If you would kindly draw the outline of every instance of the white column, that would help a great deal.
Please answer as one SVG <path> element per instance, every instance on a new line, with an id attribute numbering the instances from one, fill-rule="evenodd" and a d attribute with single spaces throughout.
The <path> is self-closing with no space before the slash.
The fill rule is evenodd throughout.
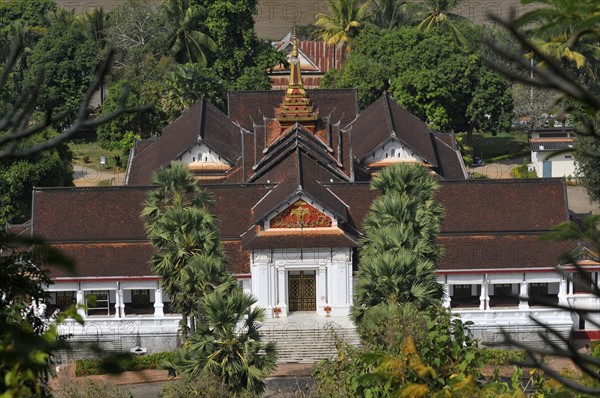
<path id="1" fill-rule="evenodd" d="M 288 316 L 287 297 L 287 293 L 285 275 L 286 277 L 285 267 L 281 265 L 277 267 L 277 286 L 278 300 L 277 305 L 281 310 L 280 316 Z"/>
<path id="2" fill-rule="evenodd" d="M 479 309 L 482 310 L 488 310 L 489 308 L 488 284 L 487 278 L 484 274 L 481 286 L 480 303 Z"/>
<path id="3" fill-rule="evenodd" d="M 524 281 L 522 281 L 520 285 L 520 289 L 519 296 L 520 296 L 519 303 L 519 309 L 523 310 L 527 310 L 529 309 L 528 296 L 528 282 Z"/>
<path id="4" fill-rule="evenodd" d="M 85 318 L 86 314 L 86 311 L 84 307 L 86 303 L 85 302 L 85 298 L 84 291 L 80 289 L 76 291 L 76 304 L 78 308 L 77 309 L 78 314 L 82 317 Z"/>
<path id="5" fill-rule="evenodd" d="M 159 282 L 157 282 L 157 287 L 155 290 L 154 314 L 154 317 L 164 317 L 164 306 L 162 294 L 162 290 L 160 288 Z"/>
<path id="6" fill-rule="evenodd" d="M 124 305 L 123 300 L 123 293 L 119 282 L 117 282 L 117 287 L 115 297 L 115 316 L 113 317 L 118 318 L 125 317 Z"/>
<path id="7" fill-rule="evenodd" d="M 328 289 L 327 270 L 327 266 L 323 265 L 319 265 L 317 273 L 317 298 L 317 311 L 320 313 L 324 313 L 323 308 L 328 305 L 331 306 L 331 288 Z M 327 265 L 331 266 L 331 262 Z"/>
<path id="8" fill-rule="evenodd" d="M 568 295 L 572 296 L 574 293 L 574 284 L 572 280 L 568 282 Z M 573 274 L 571 274 L 571 278 L 573 278 Z"/>
<path id="9" fill-rule="evenodd" d="M 567 296 L 567 280 L 563 277 L 562 276 L 559 286 L 559 294 L 558 292 L 559 305 L 563 305 L 564 306 L 568 305 Z"/>
<path id="10" fill-rule="evenodd" d="M 451 306 L 450 287 L 451 286 L 447 283 L 446 282 L 443 286 L 444 295 L 443 298 L 443 306 L 446 308 L 450 308 Z"/>

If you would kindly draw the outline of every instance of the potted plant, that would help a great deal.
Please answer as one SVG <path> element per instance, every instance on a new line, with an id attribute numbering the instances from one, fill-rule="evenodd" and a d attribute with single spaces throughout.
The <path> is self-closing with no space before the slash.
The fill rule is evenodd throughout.
<path id="1" fill-rule="evenodd" d="M 273 311 L 274 313 L 276 318 L 279 318 L 279 316 L 281 312 L 281 308 L 277 307 L 274 307 Z"/>
<path id="2" fill-rule="evenodd" d="M 332 308 L 328 305 L 324 307 L 324 309 L 327 314 L 327 315 L 325 316 L 330 317 L 330 313 L 332 310 Z"/>

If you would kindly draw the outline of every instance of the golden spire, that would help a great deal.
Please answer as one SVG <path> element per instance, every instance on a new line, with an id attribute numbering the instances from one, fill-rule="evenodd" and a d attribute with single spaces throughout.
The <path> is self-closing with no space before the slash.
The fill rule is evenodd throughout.
<path id="1" fill-rule="evenodd" d="M 275 110 L 276 118 L 282 126 L 282 130 L 297 122 L 301 124 L 313 131 L 317 118 L 317 114 L 313 109 L 311 102 L 307 95 L 303 85 L 300 64 L 298 57 L 299 53 L 296 34 L 294 26 L 292 41 L 292 49 L 290 61 L 290 76 L 288 86 L 281 106 Z"/>

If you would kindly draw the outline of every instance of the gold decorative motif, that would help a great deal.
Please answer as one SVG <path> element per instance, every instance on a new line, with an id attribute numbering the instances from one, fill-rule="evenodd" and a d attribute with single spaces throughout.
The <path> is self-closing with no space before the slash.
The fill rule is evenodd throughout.
<path id="1" fill-rule="evenodd" d="M 332 227 L 332 219 L 309 204 L 302 200 L 299 200 L 286 209 L 271 220 L 270 225 L 271 228 L 304 228 L 327 227 Z"/>

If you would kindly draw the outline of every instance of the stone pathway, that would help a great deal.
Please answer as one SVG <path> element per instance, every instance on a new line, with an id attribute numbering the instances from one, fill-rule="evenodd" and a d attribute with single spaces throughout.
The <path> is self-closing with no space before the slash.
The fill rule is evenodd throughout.
<path id="1" fill-rule="evenodd" d="M 125 177 L 125 173 L 117 173 L 107 170 L 98 170 L 78 165 L 73 166 L 74 171 L 73 173 L 74 185 L 77 187 L 84 187 L 97 186 L 100 181 L 111 180 L 111 186 L 120 186 L 124 185 Z"/>

